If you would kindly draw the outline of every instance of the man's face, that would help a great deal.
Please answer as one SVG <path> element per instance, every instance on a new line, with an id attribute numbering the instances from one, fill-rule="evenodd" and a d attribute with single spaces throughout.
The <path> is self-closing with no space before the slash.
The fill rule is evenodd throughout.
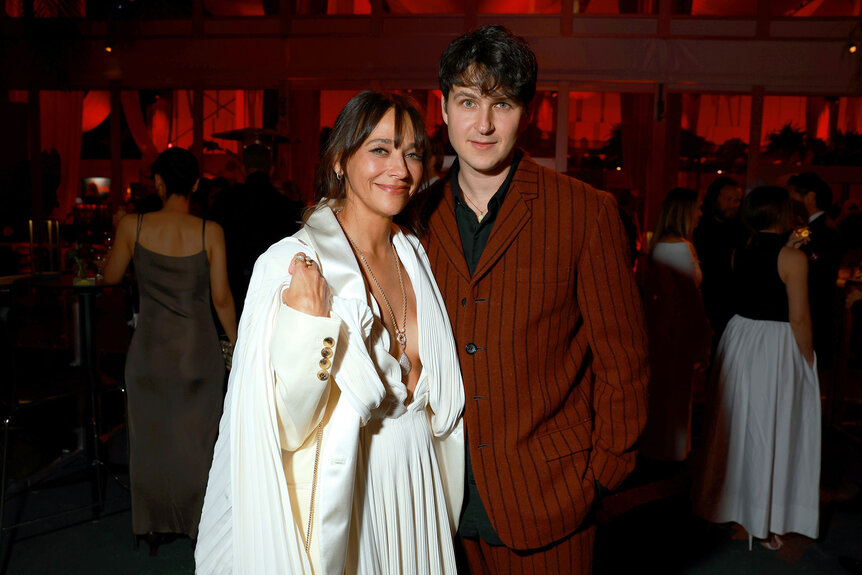
<path id="1" fill-rule="evenodd" d="M 517 139 L 526 122 L 526 109 L 521 103 L 499 91 L 484 95 L 477 87 L 453 86 L 443 104 L 443 118 L 448 127 L 449 139 L 458 156 L 461 169 L 473 172 L 477 175 L 495 176 L 507 169 L 511 164 Z"/>
<path id="2" fill-rule="evenodd" d="M 735 186 L 725 186 L 719 193 L 716 204 L 718 214 L 721 219 L 731 219 L 737 216 L 743 195 L 742 189 Z"/>
<path id="3" fill-rule="evenodd" d="M 805 213 L 809 216 L 813 215 L 817 210 L 816 205 L 816 194 L 812 191 L 801 189 L 795 186 L 789 186 L 790 196 L 793 201 L 797 202 L 803 206 Z"/>

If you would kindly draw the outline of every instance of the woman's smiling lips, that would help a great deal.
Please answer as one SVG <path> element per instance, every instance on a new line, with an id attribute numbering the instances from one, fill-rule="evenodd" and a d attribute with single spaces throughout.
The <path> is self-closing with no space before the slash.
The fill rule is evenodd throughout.
<path id="1" fill-rule="evenodd" d="M 409 186 L 399 185 L 393 185 L 379 184 L 374 184 L 382 190 L 390 194 L 405 194 L 410 190 Z"/>

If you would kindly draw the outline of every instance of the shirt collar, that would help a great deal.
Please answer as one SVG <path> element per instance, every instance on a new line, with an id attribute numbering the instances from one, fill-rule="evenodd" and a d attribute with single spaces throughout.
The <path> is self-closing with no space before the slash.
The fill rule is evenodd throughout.
<path id="1" fill-rule="evenodd" d="M 814 220 L 818 218 L 826 212 L 823 211 L 819 211 L 809 216 L 808 221 L 810 223 L 814 221 Z"/>
<path id="2" fill-rule="evenodd" d="M 519 163 L 523 156 L 523 151 L 516 148 L 508 173 L 506 178 L 488 203 L 488 211 L 497 210 L 502 203 L 510 187 Z M 463 205 L 469 209 L 469 206 L 463 201 L 460 186 L 458 182 L 458 175 L 460 167 L 458 158 L 456 157 L 449 171 L 449 177 L 455 205 Z"/>

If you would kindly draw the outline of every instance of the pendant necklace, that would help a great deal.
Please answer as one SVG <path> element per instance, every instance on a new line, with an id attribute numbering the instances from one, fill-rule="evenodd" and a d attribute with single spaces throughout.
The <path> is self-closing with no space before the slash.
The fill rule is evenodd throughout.
<path id="1" fill-rule="evenodd" d="M 406 353 L 407 345 L 406 325 L 407 321 L 407 299 L 401 271 L 400 261 L 390 240 L 390 247 L 392 250 L 395 261 L 395 267 L 400 287 L 403 305 L 403 312 L 402 327 L 399 328 L 392 308 L 386 295 L 374 274 L 363 253 L 356 244 L 347 232 L 343 225 L 339 210 L 336 214 L 336 218 L 342 226 L 342 230 L 377 288 L 382 297 L 389 314 L 394 327 L 396 340 L 401 348 L 402 352 L 399 358 L 399 362 L 402 372 L 402 376 L 406 376 L 411 371 L 411 363 Z"/>
<path id="2" fill-rule="evenodd" d="M 462 191 L 462 195 L 468 202 L 472 206 L 480 213 L 477 214 L 477 219 L 480 223 L 487 213 L 488 209 L 487 206 L 483 211 L 469 196 L 469 195 Z"/>

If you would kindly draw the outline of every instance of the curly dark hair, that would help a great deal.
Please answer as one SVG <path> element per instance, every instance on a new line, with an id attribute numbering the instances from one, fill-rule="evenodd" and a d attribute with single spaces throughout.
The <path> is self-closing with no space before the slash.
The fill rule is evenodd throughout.
<path id="1" fill-rule="evenodd" d="M 490 94 L 499 89 L 506 95 L 517 100 L 527 107 L 535 94 L 538 68 L 535 54 L 523 38 L 514 34 L 504 26 L 495 25 L 483 27 L 463 35 L 453 40 L 441 56 L 438 73 L 439 84 L 445 102 L 452 87 L 457 85 L 478 87 L 483 95 Z"/>

